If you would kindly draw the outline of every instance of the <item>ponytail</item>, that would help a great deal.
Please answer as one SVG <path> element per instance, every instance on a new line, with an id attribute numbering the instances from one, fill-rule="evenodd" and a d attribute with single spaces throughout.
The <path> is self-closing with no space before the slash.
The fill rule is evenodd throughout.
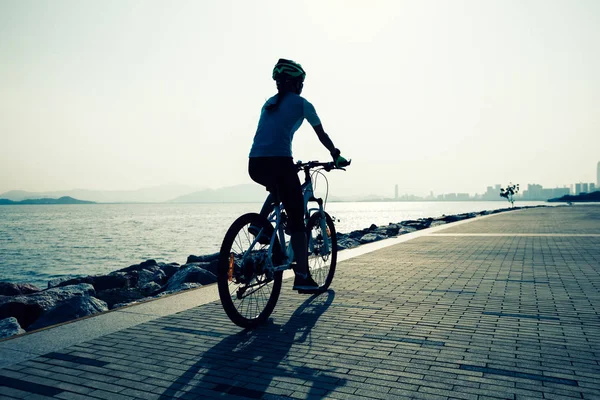
<path id="1" fill-rule="evenodd" d="M 286 91 L 279 91 L 277 95 L 277 98 L 275 103 L 271 103 L 269 104 L 265 107 L 267 111 L 271 112 L 277 110 L 279 106 L 279 105 L 285 96 L 288 92 Z"/>
<path id="2" fill-rule="evenodd" d="M 275 103 L 268 104 L 265 108 L 268 112 L 271 112 L 277 110 L 281 102 L 286 95 L 291 92 L 297 93 L 298 85 L 303 82 L 296 79 L 289 79 L 282 81 L 277 81 L 277 90 L 278 88 L 277 98 Z"/>

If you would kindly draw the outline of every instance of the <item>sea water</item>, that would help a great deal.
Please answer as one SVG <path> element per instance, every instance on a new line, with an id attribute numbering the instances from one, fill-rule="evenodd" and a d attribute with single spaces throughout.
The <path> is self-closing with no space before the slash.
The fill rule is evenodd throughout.
<path id="1" fill-rule="evenodd" d="M 33 205 L 0 206 L 0 281 L 32 283 L 45 288 L 47 281 L 58 277 L 103 274 L 151 259 L 161 262 L 175 262 L 184 264 L 189 254 L 200 255 L 218 252 L 224 235 L 230 224 L 243 213 L 259 211 L 261 204 L 252 203 L 170 204 L 154 204 Z M 372 223 L 379 226 L 411 219 L 506 208 L 508 203 L 504 201 L 478 202 L 329 202 L 326 206 L 327 211 L 335 217 L 337 230 L 344 233 L 369 227 Z M 519 206 L 545 204 L 541 202 L 519 202 Z"/>

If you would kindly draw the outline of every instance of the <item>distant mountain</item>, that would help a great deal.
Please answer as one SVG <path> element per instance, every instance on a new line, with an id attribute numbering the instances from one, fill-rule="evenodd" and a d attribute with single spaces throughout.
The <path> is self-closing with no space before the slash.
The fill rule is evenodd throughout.
<path id="1" fill-rule="evenodd" d="M 226 203 L 249 202 L 263 202 L 266 198 L 268 194 L 264 187 L 257 184 L 243 184 L 234 186 L 217 189 L 207 189 L 174 198 L 168 202 L 179 203 Z"/>
<path id="2" fill-rule="evenodd" d="M 179 196 L 192 192 L 197 191 L 199 187 L 172 184 L 127 191 L 103 191 L 80 189 L 46 192 L 31 192 L 16 190 L 0 194 L 0 198 L 3 198 L 14 201 L 20 201 L 30 199 L 69 197 L 97 202 L 110 203 L 164 202 Z"/>
<path id="3" fill-rule="evenodd" d="M 28 199 L 19 201 L 14 201 L 7 199 L 0 198 L 0 205 L 34 205 L 67 204 L 95 204 L 95 202 L 89 201 L 84 201 L 73 198 L 68 196 L 64 196 L 57 199 L 51 198 Z"/>

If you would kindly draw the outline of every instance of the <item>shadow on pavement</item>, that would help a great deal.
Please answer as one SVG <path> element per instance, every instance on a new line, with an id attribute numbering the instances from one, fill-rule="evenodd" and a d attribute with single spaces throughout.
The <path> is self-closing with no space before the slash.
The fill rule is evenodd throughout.
<path id="1" fill-rule="evenodd" d="M 319 295 L 314 295 L 304 301 L 284 325 L 278 325 L 271 322 L 253 330 L 245 330 L 225 338 L 203 354 L 202 358 L 182 375 L 161 395 L 159 399 L 182 398 L 202 398 L 210 395 L 231 398 L 235 396 L 250 398 L 278 397 L 278 393 L 283 395 L 298 391 L 308 396 L 321 397 L 328 391 L 344 385 L 346 381 L 336 376 L 330 376 L 320 368 L 313 367 L 320 362 L 313 359 L 315 353 L 308 354 L 312 344 L 311 331 L 320 317 L 332 303 L 336 293 L 332 289 Z M 273 382 L 277 381 L 277 389 L 266 392 Z M 288 354 L 294 346 L 293 354 Z"/>

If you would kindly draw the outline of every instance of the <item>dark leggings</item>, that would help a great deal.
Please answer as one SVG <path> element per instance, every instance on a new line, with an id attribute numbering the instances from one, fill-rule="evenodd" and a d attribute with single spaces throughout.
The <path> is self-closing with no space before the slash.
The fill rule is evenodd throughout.
<path id="1" fill-rule="evenodd" d="M 251 157 L 249 160 L 249 175 L 253 180 L 271 190 L 276 190 L 285 208 L 288 218 L 288 226 L 291 232 L 305 232 L 304 222 L 303 197 L 300 182 L 296 168 L 291 157 Z M 263 211 L 266 209 L 267 203 L 263 207 Z"/>

